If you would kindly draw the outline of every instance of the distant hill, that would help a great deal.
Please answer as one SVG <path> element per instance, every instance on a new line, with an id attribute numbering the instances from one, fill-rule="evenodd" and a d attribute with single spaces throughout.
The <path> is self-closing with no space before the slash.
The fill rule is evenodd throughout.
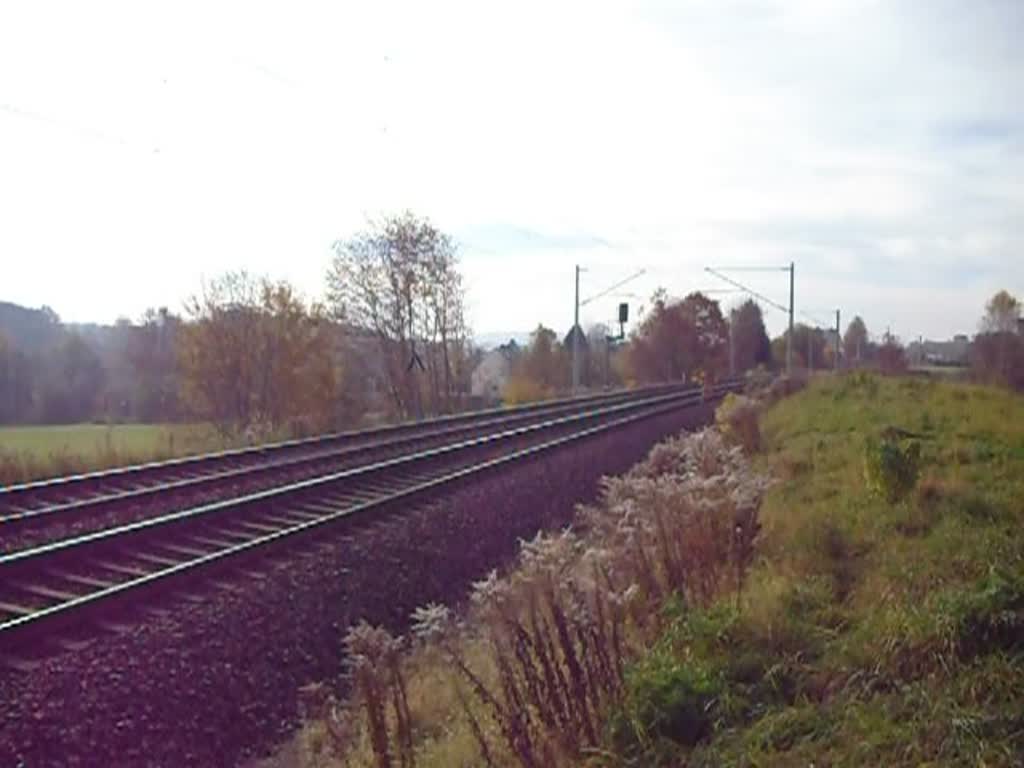
<path id="1" fill-rule="evenodd" d="M 0 424 L 21 423 L 71 423 L 100 418 L 121 420 L 152 415 L 144 411 L 140 380 L 133 369 L 129 354 L 133 334 L 138 329 L 130 325 L 103 325 L 91 323 L 62 323 L 56 312 L 49 307 L 29 308 L 9 302 L 0 302 Z"/>
<path id="2" fill-rule="evenodd" d="M 8 302 L 0 301 L 0 331 L 7 340 L 23 350 L 35 352 L 41 352 L 54 348 L 62 339 L 65 332 L 58 315 L 51 309 L 45 306 L 39 309 L 32 309 Z"/>

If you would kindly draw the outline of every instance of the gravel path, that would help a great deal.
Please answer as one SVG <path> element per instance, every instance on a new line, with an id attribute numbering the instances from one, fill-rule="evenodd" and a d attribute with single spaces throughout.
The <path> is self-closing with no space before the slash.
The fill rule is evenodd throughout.
<path id="1" fill-rule="evenodd" d="M 642 457 L 653 442 L 670 433 L 704 423 L 712 410 L 707 405 L 656 418 L 561 450 L 479 480 L 421 507 L 358 529 L 324 535 L 281 553 L 273 566 L 260 563 L 262 579 L 237 573 L 220 579 L 222 586 L 160 604 L 175 611 L 155 610 L 123 632 L 107 634 L 80 648 L 49 657 L 30 671 L 0 670 L 0 766 L 232 766 L 247 758 L 266 754 L 290 734 L 298 722 L 296 690 L 307 682 L 336 679 L 342 661 L 341 638 L 346 626 L 362 617 L 402 631 L 412 608 L 427 602 L 461 599 L 470 583 L 517 552 L 517 541 L 543 527 L 556 527 L 570 520 L 575 503 L 593 498 L 601 475 L 622 472 Z"/>

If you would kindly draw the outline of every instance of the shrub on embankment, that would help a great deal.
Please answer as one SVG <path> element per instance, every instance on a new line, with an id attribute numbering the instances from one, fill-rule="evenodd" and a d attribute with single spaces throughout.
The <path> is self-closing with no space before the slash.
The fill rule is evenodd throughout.
<path id="1" fill-rule="evenodd" d="M 744 583 L 758 529 L 757 512 L 765 485 L 738 448 L 730 448 L 714 430 L 663 442 L 625 476 L 606 479 L 599 503 L 578 510 L 576 527 L 523 542 L 518 563 L 503 577 L 494 572 L 474 587 L 466 620 L 458 624 L 446 607 L 428 606 L 415 613 L 413 637 L 403 643 L 379 628 L 357 625 L 347 636 L 353 697 L 339 709 L 319 701 L 320 721 L 305 732 L 314 753 L 327 746 L 339 757 L 370 765 L 570 765 L 603 748 L 610 737 L 609 718 L 624 705 L 632 662 L 664 631 L 666 601 L 694 606 L 709 606 L 721 594 L 736 594 Z M 707 727 L 703 711 L 692 709 L 672 716 L 697 738 Z M 635 740 L 647 737 L 619 724 L 614 739 Z M 404 644 L 410 652 L 401 666 L 395 666 L 395 648 Z"/>

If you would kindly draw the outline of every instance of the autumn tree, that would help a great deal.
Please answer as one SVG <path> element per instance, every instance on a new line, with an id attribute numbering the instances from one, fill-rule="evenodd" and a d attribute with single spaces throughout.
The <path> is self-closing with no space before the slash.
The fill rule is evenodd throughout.
<path id="1" fill-rule="evenodd" d="M 971 370 L 974 378 L 985 383 L 1001 385 L 1024 391 L 1024 335 L 1004 333 L 982 333 L 977 335 L 971 345 L 969 355 Z"/>
<path id="2" fill-rule="evenodd" d="M 1024 337 L 1019 331 L 1019 321 L 1022 303 L 1003 289 L 993 296 L 986 305 L 981 324 L 982 331 L 974 338 L 970 352 L 970 363 L 973 375 L 981 381 L 1009 386 L 1018 389 L 1024 389 Z"/>
<path id="3" fill-rule="evenodd" d="M 686 375 L 687 362 L 683 345 L 676 342 L 686 336 L 693 335 L 693 331 L 683 314 L 671 303 L 664 289 L 658 289 L 652 297 L 652 307 L 638 328 L 632 332 L 630 342 L 630 363 L 634 378 L 641 382 L 682 380 Z"/>
<path id="4" fill-rule="evenodd" d="M 793 364 L 796 368 L 811 369 L 831 368 L 832 362 L 828 349 L 829 343 L 825 333 L 822 329 L 798 322 L 794 327 L 792 333 L 793 342 L 792 353 Z M 772 340 L 771 345 L 772 358 L 775 366 L 780 369 L 785 369 L 787 340 L 791 332 L 787 329 L 782 335 Z"/>
<path id="5" fill-rule="evenodd" d="M 571 363 L 569 353 L 559 341 L 557 333 L 541 324 L 531 334 L 529 345 L 519 353 L 513 362 L 509 377 L 503 392 L 503 399 L 510 404 L 534 401 L 552 397 L 568 389 L 571 377 Z"/>
<path id="6" fill-rule="evenodd" d="M 0 424 L 22 423 L 28 420 L 33 403 L 32 390 L 33 380 L 31 366 L 27 356 L 11 342 L 7 338 L 4 334 L 0 332 Z"/>
<path id="7" fill-rule="evenodd" d="M 882 343 L 875 352 L 879 369 L 882 373 L 892 375 L 906 372 L 908 364 L 904 347 L 896 336 L 888 332 L 884 335 Z"/>
<path id="8" fill-rule="evenodd" d="M 692 293 L 681 301 L 671 301 L 663 289 L 659 289 L 653 296 L 651 309 L 630 339 L 630 365 L 634 378 L 642 382 L 680 381 L 686 378 L 691 379 L 698 374 L 718 376 L 725 370 L 728 338 L 727 327 L 718 303 L 699 293 Z"/>
<path id="9" fill-rule="evenodd" d="M 278 431 L 305 432 L 332 429 L 341 419 L 338 408 L 341 371 L 332 343 L 332 329 L 321 306 L 304 302 L 288 283 L 253 277 L 244 272 L 229 273 L 203 286 L 202 291 L 185 304 L 188 318 L 177 333 L 178 357 L 186 402 L 196 414 L 215 423 L 222 431 L 231 432 L 259 426 Z"/>
<path id="10" fill-rule="evenodd" d="M 843 353 L 846 360 L 855 365 L 865 359 L 868 347 L 868 332 L 863 319 L 859 316 L 855 316 L 849 324 L 843 337 Z"/>
<path id="11" fill-rule="evenodd" d="M 468 392 L 469 358 L 463 287 L 455 245 L 451 238 L 426 221 L 408 212 L 382 220 L 347 240 L 337 240 L 327 278 L 328 298 L 333 316 L 343 323 L 369 329 L 376 337 L 393 405 L 398 415 L 407 416 L 427 411 L 434 413 L 451 411 L 459 398 Z"/>
<path id="12" fill-rule="evenodd" d="M 1005 290 L 1001 290 L 990 299 L 985 308 L 985 313 L 981 322 L 981 331 L 988 333 L 1014 333 L 1018 331 L 1018 325 L 1021 315 L 1021 302 Z"/>
<path id="13" fill-rule="evenodd" d="M 143 421 L 174 421 L 180 417 L 179 396 L 179 377 L 177 347 L 177 336 L 181 327 L 181 318 L 162 307 L 158 310 L 148 309 L 143 316 L 140 323 L 129 325 L 122 352 L 133 374 L 134 386 L 135 415 Z"/>
<path id="14" fill-rule="evenodd" d="M 755 367 L 760 364 L 771 364 L 771 345 L 765 326 L 761 309 L 757 303 L 749 298 L 730 313 L 731 332 L 736 371 L 741 372 Z"/>
<path id="15" fill-rule="evenodd" d="M 0 332 L 0 424 L 13 422 L 13 399 L 11 382 L 13 378 L 11 374 L 13 358 L 13 350 L 5 335 Z"/>
<path id="16" fill-rule="evenodd" d="M 70 333 L 62 343 L 50 363 L 50 372 L 42 396 L 42 419 L 49 423 L 77 423 L 93 418 L 97 410 L 97 402 L 106 380 L 106 373 L 96 351 L 77 333 Z"/>

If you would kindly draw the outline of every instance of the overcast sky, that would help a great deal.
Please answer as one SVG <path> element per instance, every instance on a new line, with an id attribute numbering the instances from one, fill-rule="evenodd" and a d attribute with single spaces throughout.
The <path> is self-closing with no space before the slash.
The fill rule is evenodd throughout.
<path id="1" fill-rule="evenodd" d="M 480 333 L 529 330 L 540 321 L 566 331 L 572 319 L 573 264 L 582 264 L 584 299 L 642 268 L 648 272 L 622 291 L 584 307 L 584 321 L 611 320 L 616 302 L 643 303 L 658 284 L 675 294 L 723 286 L 702 268 L 796 263 L 798 319 L 861 314 L 873 332 L 889 326 L 905 339 L 975 331 L 985 300 L 999 287 L 1024 295 L 1024 5 L 1020 0 L 595 2 L 474 2 L 188 3 L 35 2 L 0 5 L 0 300 L 53 307 L 66 320 L 107 322 L 163 304 L 177 310 L 202 279 L 236 267 L 294 281 L 309 297 L 321 295 L 332 241 L 349 236 L 373 217 L 407 208 L 428 218 L 459 241 L 474 327 Z M 789 290 L 784 272 L 733 275 L 783 305 Z M 771 332 L 782 330 L 784 313 L 766 309 Z"/>

